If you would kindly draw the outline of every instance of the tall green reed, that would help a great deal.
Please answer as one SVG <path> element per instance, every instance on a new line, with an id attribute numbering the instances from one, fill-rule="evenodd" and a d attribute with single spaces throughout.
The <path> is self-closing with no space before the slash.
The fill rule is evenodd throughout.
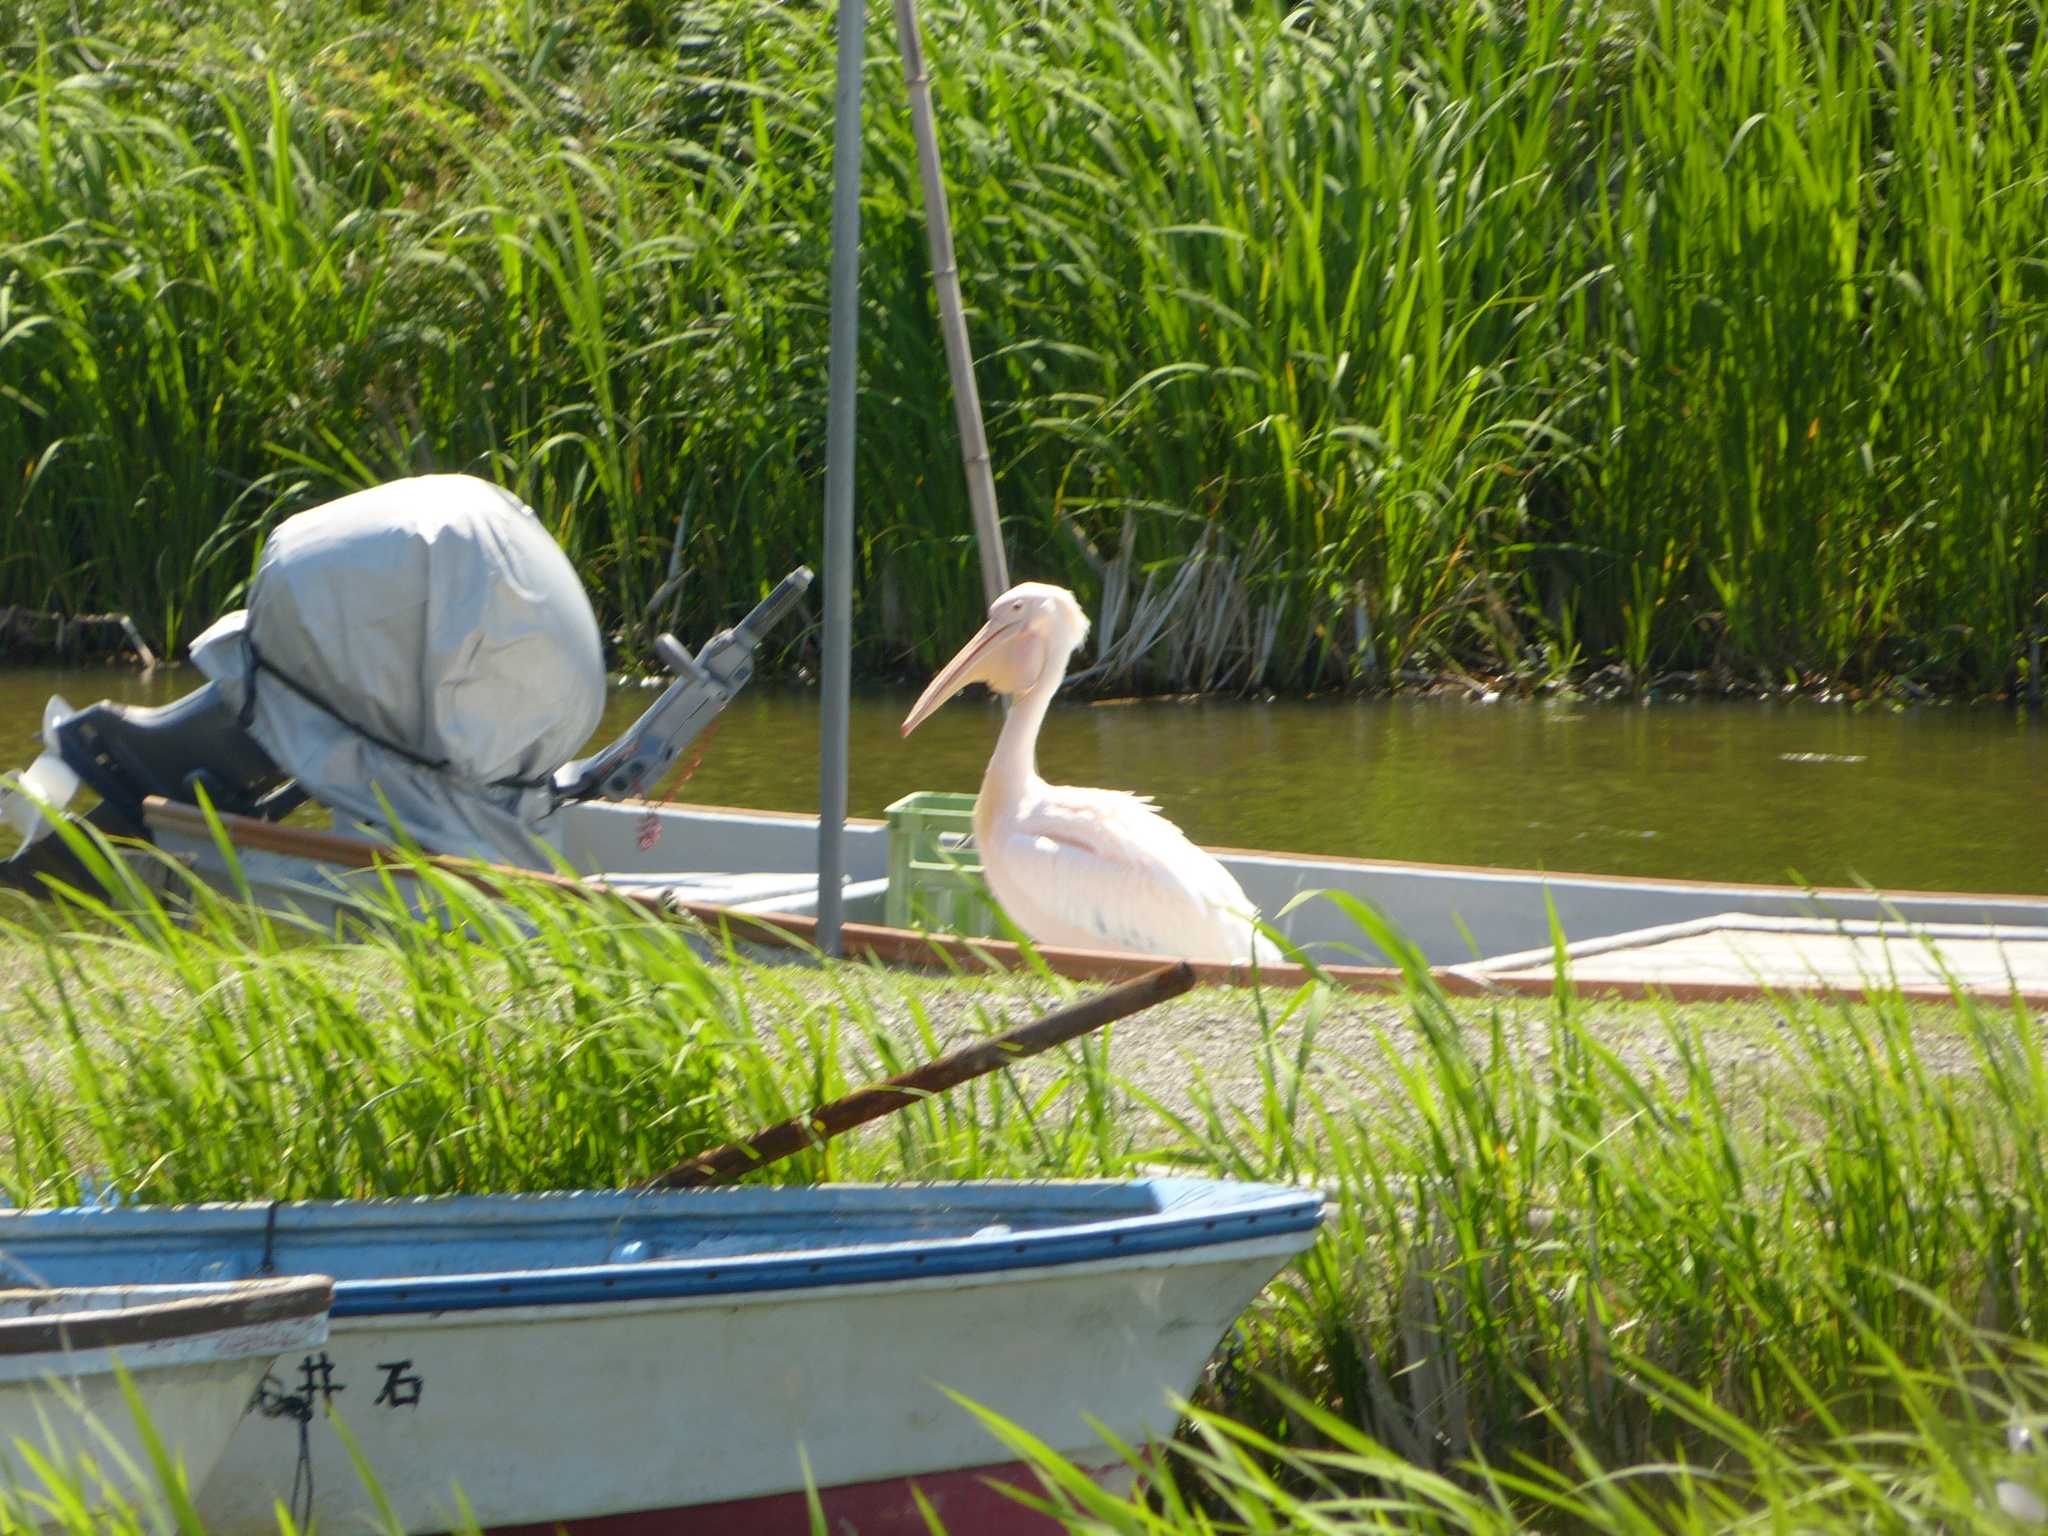
<path id="1" fill-rule="evenodd" d="M 1253 1425 L 1190 1404 L 1184 1434 L 1161 1456 L 1154 1447 L 1122 1447 L 1139 1493 L 1108 1492 L 1085 1470 L 1021 1429 L 967 1402 L 993 1435 L 1037 1474 L 1015 1497 L 1077 1532 L 1146 1533 L 1365 1532 L 1504 1533 L 1537 1528 L 1648 1536 L 1730 1530 L 2019 1530 L 2035 1528 L 2048 1468 L 2039 1452 L 2012 1445 L 2004 1412 L 2015 1399 L 2038 1403 L 2048 1382 L 2038 1344 L 1978 1334 L 1984 1358 L 1998 1358 L 1999 1398 L 1974 1386 L 1960 1362 L 1924 1371 L 1893 1358 L 1877 1373 L 1918 1411 L 1908 1430 L 1874 1437 L 1840 1432 L 1796 1440 L 1746 1421 L 1682 1384 L 1646 1370 L 1639 1390 L 1698 1427 L 1701 1457 L 1647 1463 L 1605 1462 L 1583 1445 L 1560 1467 L 1473 1462 L 1450 1474 L 1433 1472 L 1303 1396 L 1276 1386 L 1274 1396 L 1319 1437 L 1314 1444 L 1279 1445 Z M 1987 1412 L 1981 1417 L 1950 1418 L 1949 1406 L 1977 1400 Z"/>
<path id="2" fill-rule="evenodd" d="M 1364 909 L 1370 938 L 1409 967 L 1408 1017 L 1375 1030 L 1372 1049 L 1335 1060 L 1304 1031 L 1290 1047 L 1270 1032 L 1261 1040 L 1261 1113 L 1247 1113 L 1202 1090 L 1176 1122 L 1187 1161 L 1259 1177 L 1304 1168 L 1334 1194 L 1333 1233 L 1281 1289 L 1279 1308 L 1214 1379 L 1203 1405 L 1308 1451 L 1329 1449 L 1329 1426 L 1251 1382 L 1260 1373 L 1415 1466 L 1437 1475 L 1515 1466 L 1729 1466 L 1748 1456 L 1728 1428 L 1746 1424 L 1764 1444 L 1835 1456 L 1865 1437 L 1918 1437 L 1945 1423 L 1994 1428 L 2041 1409 L 2037 1338 L 2048 1317 L 2047 1252 L 2031 1215 L 2048 1172 L 2032 1129 L 2043 1112 L 2038 1022 L 2027 1009 L 1958 1001 L 1946 1017 L 1883 1001 L 1862 1005 L 1786 1001 L 1742 1015 L 1667 1008 L 1629 1022 L 1559 989 L 1547 1011 L 1455 1006 L 1432 988 L 1416 954 Z M 1371 1091 L 1325 1087 L 1334 1077 L 1376 1084 Z M 1627 1051 L 1609 1038 L 1611 1022 L 1637 1038 Z"/>
<path id="3" fill-rule="evenodd" d="M 795 1114 L 938 1052 L 932 1023 L 914 999 L 900 1023 L 880 978 L 856 967 L 821 971 L 759 965 L 621 901 L 581 899 L 537 883 L 495 898 L 425 865 L 366 892 L 347 910 L 345 939 L 248 908 L 167 867 L 168 897 L 106 859 L 106 848 L 88 837 L 77 844 L 108 897 L 79 891 L 5 922 L 7 938 L 38 956 L 1 1024 L 0 1099 L 9 1129 L 0 1156 L 0 1188 L 17 1205 L 73 1201 L 99 1190 L 148 1201 L 274 1196 L 345 1197 L 633 1185 L 681 1159 Z M 1068 1052 L 1048 1081 L 1003 1075 L 897 1116 L 883 1134 L 830 1144 L 776 1166 L 778 1181 L 887 1174 L 925 1178 L 1093 1172 L 1122 1165 L 1134 1143 L 1099 1049 Z M 1008 1028 L 989 1000 L 947 1027 Z M 423 898 L 439 907 L 440 921 L 414 919 Z"/>
<path id="4" fill-rule="evenodd" d="M 1899 11 L 1865 0 L 1447 8 L 1408 1 L 957 4 L 928 14 L 970 315 L 1016 568 L 1068 581 L 1119 623 L 1098 685 L 1302 686 L 1468 664 L 1536 676 L 1612 663 L 1640 683 L 1673 666 L 1774 683 L 1794 671 L 1988 690 L 2009 682 L 2048 616 L 2040 455 L 2044 154 L 2037 18 L 2006 0 Z M 817 543 L 831 51 L 822 12 L 786 7 L 580 6 L 546 24 L 525 4 L 413 8 L 364 25 L 213 0 L 165 13 L 29 2 L 0 58 L 0 423 L 0 595 L 73 608 L 122 602 L 174 645 L 235 596 L 261 531 L 281 513 L 368 481 L 426 468 L 487 472 L 528 497 L 571 550 L 611 621 L 637 626 L 680 530 L 690 623 L 731 616 Z M 858 639 L 864 671 L 928 664 L 972 624 L 979 601 L 922 254 L 911 147 L 879 12 L 868 123 Z"/>

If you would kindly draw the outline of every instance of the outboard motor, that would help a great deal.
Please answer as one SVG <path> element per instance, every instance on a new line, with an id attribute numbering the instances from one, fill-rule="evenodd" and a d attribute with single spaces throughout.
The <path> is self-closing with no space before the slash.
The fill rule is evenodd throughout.
<path id="1" fill-rule="evenodd" d="M 626 732 L 597 754 L 566 764 L 552 776 L 556 804 L 591 799 L 616 801 L 640 795 L 659 781 L 679 755 L 751 678 L 754 655 L 763 636 L 795 606 L 814 578 L 809 566 L 795 567 L 739 624 L 715 634 L 693 658 L 673 634 L 658 635 L 653 649 L 675 678 Z"/>
<path id="2" fill-rule="evenodd" d="M 749 679 L 760 638 L 793 607 L 813 577 L 800 566 L 739 624 L 714 636 L 695 656 L 665 633 L 655 647 L 675 679 L 621 738 L 589 758 L 565 761 L 598 725 L 606 684 L 597 620 L 571 565 L 531 511 L 503 489 L 465 475 L 396 480 L 285 520 L 267 540 L 245 609 L 223 617 L 192 645 L 193 660 L 211 680 L 187 697 L 157 709 L 101 703 L 71 712 L 54 699 L 45 722 L 46 753 L 22 780 L 40 799 L 68 800 L 72 776 L 102 797 L 92 818 L 111 832 L 140 834 L 146 798 L 212 804 L 221 811 L 275 820 L 312 796 L 355 822 L 388 829 L 393 819 L 425 849 L 546 869 L 546 818 L 568 801 L 643 794 Z M 30 838 L 19 865 L 45 829 L 29 801 L 8 792 L 7 814 Z"/>

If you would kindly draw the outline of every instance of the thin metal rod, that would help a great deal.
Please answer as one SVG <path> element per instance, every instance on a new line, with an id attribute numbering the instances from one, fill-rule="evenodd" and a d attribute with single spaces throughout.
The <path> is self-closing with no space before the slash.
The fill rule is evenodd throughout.
<path id="1" fill-rule="evenodd" d="M 862 130 L 861 113 L 865 0 L 838 0 L 838 57 L 834 139 L 824 563 L 823 699 L 821 737 L 817 929 L 818 946 L 827 954 L 840 954 L 845 862 L 844 827 L 847 807 L 854 468 Z"/>
<path id="2" fill-rule="evenodd" d="M 975 526 L 986 600 L 992 602 L 1011 585 L 996 501 L 991 464 L 966 326 L 946 192 L 939 159 L 931 94 L 914 0 L 894 0 L 899 44 L 905 70 L 926 213 L 928 244 L 973 520 Z"/>
<path id="3" fill-rule="evenodd" d="M 644 1188 L 686 1188 L 717 1184 L 823 1143 L 833 1136 L 1078 1037 L 1188 990 L 1194 984 L 1194 971 L 1186 962 L 1176 962 L 1118 985 L 993 1038 L 976 1043 L 766 1129 L 746 1141 L 717 1147 L 657 1175 Z"/>

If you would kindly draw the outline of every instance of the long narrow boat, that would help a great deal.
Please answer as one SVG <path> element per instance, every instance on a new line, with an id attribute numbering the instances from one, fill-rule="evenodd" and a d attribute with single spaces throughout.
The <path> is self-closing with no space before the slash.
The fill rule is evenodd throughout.
<path id="1" fill-rule="evenodd" d="M 1166 1179 L 1134 1182 L 779 1188 L 0 1213 L 0 1248 L 66 1285 L 125 1275 L 178 1283 L 201 1274 L 316 1271 L 335 1276 L 331 1337 L 282 1359 L 197 1499 L 212 1536 L 275 1532 L 274 1507 L 310 1481 L 321 1530 L 357 1530 L 375 1510 L 334 1421 L 344 1421 L 405 1532 L 447 1530 L 465 1506 L 487 1530 L 621 1536 L 628 1532 L 808 1533 L 806 1486 L 817 1489 L 833 1529 L 878 1536 L 926 1532 L 913 1484 L 956 1532 L 990 1536 L 1053 1529 L 994 1485 L 1035 1483 L 949 1391 L 991 1409 L 1094 1470 L 1122 1466 L 1103 1433 L 1137 1444 L 1173 1430 L 1172 1394 L 1189 1393 L 1220 1337 L 1286 1261 L 1315 1238 L 1323 1197 L 1313 1190 Z"/>
<path id="2" fill-rule="evenodd" d="M 1452 993 L 1548 993 L 1561 957 L 1583 991 L 1704 1001 L 1794 992 L 1946 999 L 1958 992 L 2048 1006 L 2048 896 L 1800 887 L 1479 868 L 1216 848 L 1212 849 L 1276 926 L 1334 981 L 1368 990 L 1398 985 L 1402 973 L 1345 906 L 1346 899 L 1377 911 Z M 555 851 L 585 884 L 773 944 L 807 945 L 815 934 L 817 817 L 800 814 L 631 801 L 568 804 L 555 813 Z M 144 817 L 152 842 L 207 881 L 327 925 L 372 882 L 407 871 L 386 846 L 363 837 L 227 815 L 212 824 L 199 810 L 158 798 L 148 801 Z M 1016 967 L 1017 947 L 997 939 L 932 934 L 887 924 L 891 828 L 885 821 L 854 819 L 846 827 L 845 950 L 896 965 Z M 1124 979 L 1157 962 L 1156 957 L 1047 948 L 1040 959 L 1073 978 Z M 1295 965 L 1265 969 L 1260 981 L 1297 985 L 1307 972 Z M 1208 982 L 1248 982 L 1245 971 L 1198 966 Z M 481 879 L 535 877 L 455 862 Z"/>
<path id="3" fill-rule="evenodd" d="M 175 1284 L 92 1283 L 0 1290 L 0 1474 L 33 1497 L 40 1479 L 22 1449 L 76 1475 L 89 1458 L 97 1476 L 74 1475 L 72 1487 L 100 1507 L 111 1493 L 130 1503 L 150 1500 L 157 1476 L 117 1374 L 116 1363 L 125 1370 L 149 1425 L 193 1489 L 205 1484 L 277 1357 L 321 1347 L 326 1340 L 333 1285 L 324 1275 L 228 1281 L 187 1278 Z M 134 1273 L 114 1266 L 101 1280 Z"/>

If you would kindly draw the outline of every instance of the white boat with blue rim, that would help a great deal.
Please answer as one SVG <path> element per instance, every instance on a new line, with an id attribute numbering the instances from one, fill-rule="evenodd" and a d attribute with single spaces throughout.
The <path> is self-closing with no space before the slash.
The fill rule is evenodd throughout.
<path id="1" fill-rule="evenodd" d="M 111 1497 L 147 1509 L 160 1498 L 159 1476 L 128 1398 L 131 1391 L 160 1447 L 193 1488 L 206 1483 L 264 1377 L 280 1356 L 324 1347 L 333 1285 L 324 1275 L 303 1275 L 227 1282 L 218 1279 L 160 1284 L 29 1285 L 0 1290 L 0 1476 L 32 1501 L 41 1493 L 102 1508 Z M 38 1462 L 59 1469 L 68 1484 L 62 1491 L 43 1488 Z"/>
<path id="2" fill-rule="evenodd" d="M 1351 989 L 1390 990 L 1406 984 L 1396 959 L 1356 922 L 1350 902 L 1378 914 L 1448 993 L 1471 996 L 1551 994 L 1560 962 L 1586 995 L 1722 1002 L 1786 994 L 1947 1001 L 1960 994 L 2048 1008 L 2048 895 L 1810 887 L 1460 866 L 1217 847 L 1209 850 L 1324 978 Z M 583 888 L 768 946 L 806 953 L 818 940 L 815 815 L 682 803 L 567 805 L 554 821 L 561 854 Z M 849 817 L 841 942 L 847 956 L 943 972 L 1046 967 L 1073 980 L 1126 980 L 1159 963 L 1156 956 L 1038 946 L 1030 961 L 990 918 L 972 850 L 951 833 L 936 859 L 904 852 L 901 822 Z M 217 816 L 159 798 L 147 801 L 141 813 L 154 846 L 211 887 L 328 928 L 393 885 L 423 912 L 436 905 L 414 862 L 374 836 Z M 1300 964 L 1248 968 L 1196 963 L 1201 983 L 1300 986 L 1311 974 Z M 951 914 L 899 917 L 931 887 L 897 895 L 907 878 L 966 895 Z M 545 878 L 461 861 L 441 861 L 474 880 Z"/>
<path id="3" fill-rule="evenodd" d="M 197 1498 L 211 1536 L 275 1533 L 274 1507 L 306 1492 L 321 1530 L 355 1530 L 376 1512 L 334 1421 L 346 1423 L 403 1531 L 445 1531 L 468 1509 L 487 1531 L 616 1536 L 645 1532 L 808 1533 L 807 1485 L 816 1490 L 833 1528 L 876 1536 L 927 1531 L 913 1486 L 957 1532 L 994 1536 L 1053 1529 L 996 1485 L 1037 1486 L 950 1392 L 991 1409 L 1090 1469 L 1123 1470 L 1103 1432 L 1133 1444 L 1172 1433 L 1175 1395 L 1191 1392 L 1215 1346 L 1278 1271 L 1316 1237 L 1323 1201 L 1316 1190 L 1176 1179 L 1138 1181 L 839 1186 L 63 1210 L 0 1213 L 0 1246 L 56 1283 L 82 1286 L 113 1276 L 171 1284 L 272 1272 L 335 1277 L 330 1336 L 279 1358 Z"/>

